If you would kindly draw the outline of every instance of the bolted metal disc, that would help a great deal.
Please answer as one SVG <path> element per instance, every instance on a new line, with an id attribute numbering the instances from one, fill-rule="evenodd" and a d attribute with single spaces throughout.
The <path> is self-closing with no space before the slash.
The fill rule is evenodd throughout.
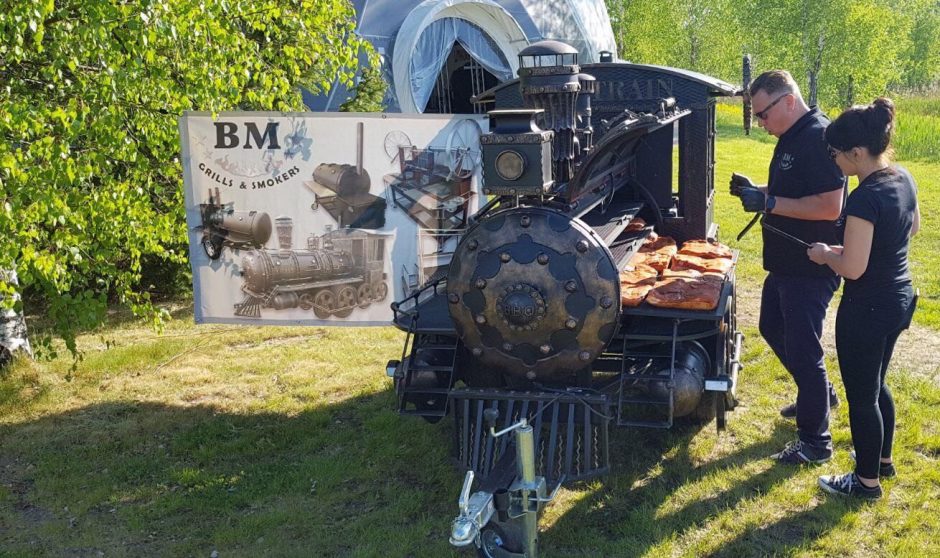
<path id="1" fill-rule="evenodd" d="M 498 212 L 478 223 L 467 232 L 452 258 L 447 283 L 449 299 L 459 301 L 448 305 L 455 327 L 465 346 L 485 364 L 520 379 L 547 381 L 564 378 L 583 368 L 595 359 L 613 338 L 620 318 L 621 305 L 609 303 L 620 298 L 618 273 L 609 250 L 590 228 L 579 220 L 546 208 L 513 208 Z"/>

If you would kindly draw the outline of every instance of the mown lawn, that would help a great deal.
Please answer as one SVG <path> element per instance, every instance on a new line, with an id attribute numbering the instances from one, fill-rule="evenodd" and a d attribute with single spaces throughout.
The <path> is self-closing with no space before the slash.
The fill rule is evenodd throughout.
<path id="1" fill-rule="evenodd" d="M 111 327 L 79 339 L 86 357 L 67 381 L 70 361 L 18 362 L 0 377 L 0 556 L 212 556 L 420 556 L 455 556 L 446 541 L 462 476 L 449 462 L 450 426 L 396 415 L 390 380 L 383 375 L 386 360 L 400 356 L 402 335 L 392 328 L 349 329 L 194 326 L 185 302 L 163 336 L 118 317 Z M 744 404 L 730 416 L 728 431 L 717 436 L 713 425 L 667 431 L 613 430 L 611 476 L 563 490 L 540 522 L 543 556 L 940 556 L 940 357 L 921 348 L 940 345 L 940 261 L 937 217 L 940 207 L 940 163 L 905 162 L 919 181 L 925 231 L 914 241 L 914 271 L 925 301 L 909 336 L 910 353 L 899 354 L 890 373 L 899 415 L 895 457 L 900 477 L 886 483 L 886 497 L 870 505 L 824 496 L 816 487 L 817 475 L 848 470 L 850 441 L 845 405 L 836 411 L 833 425 L 837 454 L 832 463 L 812 468 L 779 467 L 766 457 L 794 437 L 794 425 L 778 417 L 777 409 L 793 397 L 792 382 L 756 332 L 756 297 L 761 279 L 758 234 L 732 242 L 748 217 L 725 192 L 732 169 L 762 182 L 773 143 L 759 136 L 745 139 L 737 130 L 737 109 L 722 108 L 718 155 L 718 215 L 723 239 L 741 249 L 739 317 L 747 333 L 746 365 L 739 391 Z"/>

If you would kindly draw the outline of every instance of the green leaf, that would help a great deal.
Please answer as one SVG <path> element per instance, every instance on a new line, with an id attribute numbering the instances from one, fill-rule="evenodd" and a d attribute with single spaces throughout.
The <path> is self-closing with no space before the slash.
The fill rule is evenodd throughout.
<path id="1" fill-rule="evenodd" d="M 270 110 L 275 107 L 304 110 L 295 86 L 332 79 L 340 66 L 353 60 L 365 43 L 357 37 L 344 42 L 344 28 L 333 23 L 355 21 L 349 2 L 330 0 L 234 0 L 226 3 L 177 0 L 138 3 L 103 0 L 11 0 L 0 13 L 0 104 L 0 132 L 5 148 L 0 150 L 1 258 L 17 262 L 22 287 L 36 293 L 35 300 L 44 300 L 57 335 L 73 350 L 76 321 L 89 328 L 104 317 L 104 300 L 120 300 L 139 316 L 160 325 L 165 315 L 150 300 L 148 285 L 163 283 L 156 278 L 189 274 L 177 118 L 182 110 Z M 329 43 L 330 51 L 317 60 L 295 55 L 320 51 Z"/>

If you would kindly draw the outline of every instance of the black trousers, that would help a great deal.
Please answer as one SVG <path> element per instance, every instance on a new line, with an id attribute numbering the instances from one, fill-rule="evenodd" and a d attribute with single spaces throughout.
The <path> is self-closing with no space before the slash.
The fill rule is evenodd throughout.
<path id="1" fill-rule="evenodd" d="M 853 444 L 856 452 L 856 475 L 867 478 L 878 478 L 880 457 L 891 458 L 895 423 L 895 407 L 891 393 L 885 382 L 886 373 L 897 340 L 901 332 L 909 326 L 915 305 L 913 291 L 909 286 L 901 292 L 884 294 L 875 299 L 861 300 L 843 297 L 837 313 L 836 330 L 837 353 L 849 408 L 849 417 Z"/>
<path id="2" fill-rule="evenodd" d="M 821 339 L 827 307 L 841 280 L 837 277 L 814 277 L 792 276 L 770 273 L 765 280 L 763 288 L 759 324 L 760 332 L 783 365 L 793 377 L 798 389 L 797 400 L 797 424 L 799 440 L 822 453 L 831 451 L 832 447 L 829 425 L 829 393 L 831 386 L 827 376 Z"/>

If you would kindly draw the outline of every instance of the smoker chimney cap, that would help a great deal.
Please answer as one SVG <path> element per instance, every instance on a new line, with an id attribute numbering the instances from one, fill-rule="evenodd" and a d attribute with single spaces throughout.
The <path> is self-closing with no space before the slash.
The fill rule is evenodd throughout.
<path id="1" fill-rule="evenodd" d="M 533 44 L 520 51 L 519 56 L 532 56 L 547 55 L 570 54 L 578 54 L 577 49 L 565 43 L 554 40 L 544 40 Z"/>

